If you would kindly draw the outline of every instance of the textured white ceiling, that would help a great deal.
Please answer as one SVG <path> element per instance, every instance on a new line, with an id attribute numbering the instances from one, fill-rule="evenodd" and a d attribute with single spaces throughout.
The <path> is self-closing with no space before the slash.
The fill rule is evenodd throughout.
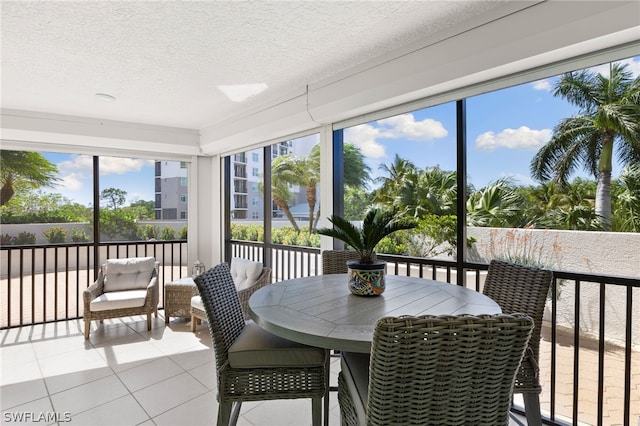
<path id="1" fill-rule="evenodd" d="M 483 0 L 423 1 L 95 1 L 2 1 L 1 6 L 1 54 L 2 58 L 1 99 L 4 108 L 198 129 L 218 122 L 259 105 L 267 104 L 284 95 L 390 53 L 418 40 L 448 29 L 504 5 L 505 1 Z M 97 92 L 117 97 L 116 102 L 105 102 L 94 97 Z"/>

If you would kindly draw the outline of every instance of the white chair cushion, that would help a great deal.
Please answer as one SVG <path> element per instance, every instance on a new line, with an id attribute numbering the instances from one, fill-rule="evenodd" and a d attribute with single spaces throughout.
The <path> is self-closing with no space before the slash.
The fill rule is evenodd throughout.
<path id="1" fill-rule="evenodd" d="M 289 367 L 315 367 L 324 365 L 326 354 L 326 350 L 301 344 L 282 338 L 268 332 L 261 328 L 252 321 L 247 321 L 244 329 L 229 349 L 228 353 L 229 365 L 233 368 L 266 368 Z"/>
<path id="2" fill-rule="evenodd" d="M 262 263 L 240 258 L 233 258 L 231 262 L 230 269 L 231 275 L 238 291 L 249 288 L 254 285 L 261 274 L 263 269 Z"/>
<path id="3" fill-rule="evenodd" d="M 104 267 L 104 292 L 123 291 L 127 290 L 146 289 L 150 282 L 155 265 L 155 260 L 152 256 L 142 258 L 108 259 Z"/>
<path id="4" fill-rule="evenodd" d="M 199 296 L 193 296 L 191 299 L 191 306 L 198 309 L 202 311 L 206 311 L 205 310 L 201 297 L 202 296 L 197 295 Z"/>
<path id="5" fill-rule="evenodd" d="M 90 310 L 95 312 L 100 311 L 119 309 L 126 308 L 140 307 L 144 305 L 147 294 L 147 290 L 130 290 L 126 291 L 115 291 L 104 293 L 90 302 Z"/>

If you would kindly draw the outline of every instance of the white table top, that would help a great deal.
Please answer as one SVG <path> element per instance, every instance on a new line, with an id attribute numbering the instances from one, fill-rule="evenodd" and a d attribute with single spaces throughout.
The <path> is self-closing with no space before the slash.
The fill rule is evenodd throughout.
<path id="1" fill-rule="evenodd" d="M 249 312 L 252 319 L 261 327 L 275 334 L 288 339 L 313 346 L 345 351 L 369 353 L 375 322 L 382 316 L 464 314 L 496 314 L 502 311 L 492 299 L 478 292 L 452 284 L 420 278 L 390 275 L 386 275 L 386 290 L 381 296 L 367 297 L 353 295 L 347 289 L 347 274 L 338 274 L 299 278 L 265 286 L 254 293 L 249 301 Z"/>

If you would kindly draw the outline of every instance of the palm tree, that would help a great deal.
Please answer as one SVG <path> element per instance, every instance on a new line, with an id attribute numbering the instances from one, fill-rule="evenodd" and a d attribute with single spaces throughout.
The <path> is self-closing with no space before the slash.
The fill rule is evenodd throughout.
<path id="1" fill-rule="evenodd" d="M 533 157 L 531 164 L 531 175 L 540 181 L 554 180 L 562 185 L 566 184 L 570 176 L 580 163 L 597 179 L 597 189 L 595 211 L 605 230 L 611 230 L 611 183 L 612 161 L 615 152 L 620 163 L 624 166 L 640 161 L 640 77 L 633 78 L 631 72 L 626 70 L 626 65 L 611 63 L 609 77 L 587 71 L 565 73 L 559 80 L 554 90 L 554 96 L 560 96 L 580 108 L 579 114 L 561 121 L 554 129 L 551 140 Z"/>
<path id="2" fill-rule="evenodd" d="M 613 217 L 614 229 L 626 232 L 640 232 L 640 164 L 637 163 L 626 168 L 620 176 L 620 190 L 616 197 L 616 204 L 617 208 Z"/>
<path id="3" fill-rule="evenodd" d="M 382 184 L 374 193 L 374 202 L 379 204 L 391 206 L 394 205 L 396 197 L 400 189 L 407 180 L 416 180 L 418 171 L 415 165 L 410 161 L 400 157 L 397 153 L 391 165 L 381 164 L 378 168 L 389 176 L 376 178 L 376 182 Z"/>
<path id="4" fill-rule="evenodd" d="M 272 197 L 274 202 L 283 212 L 292 225 L 296 232 L 299 232 L 299 228 L 290 210 L 289 203 L 293 196 L 293 195 L 289 187 L 289 181 L 293 179 L 296 173 L 291 171 L 289 166 L 286 154 L 275 159 L 272 164 Z M 263 184 L 259 183 L 260 189 L 263 192 Z"/>
<path id="5" fill-rule="evenodd" d="M 15 193 L 16 186 L 24 185 L 28 187 L 35 188 L 54 185 L 59 180 L 56 175 L 58 171 L 57 167 L 40 154 L 35 152 L 3 150 L 0 150 L 0 207 L 8 203 Z"/>
<path id="6" fill-rule="evenodd" d="M 470 195 L 466 203 L 467 209 L 468 224 L 471 226 L 492 227 L 517 227 L 523 225 L 521 216 L 522 212 L 523 199 L 516 189 L 513 183 L 508 179 L 500 179 L 475 192 Z"/>
<path id="7" fill-rule="evenodd" d="M 312 233 L 317 225 L 320 215 L 320 208 L 317 201 L 317 185 L 320 180 L 320 145 L 315 145 L 311 150 L 309 156 L 305 157 L 286 154 L 274 160 L 272 167 L 272 179 L 278 180 L 305 188 L 306 197 L 309 208 L 309 229 Z M 369 167 L 364 163 L 364 159 L 359 149 L 351 144 L 344 144 L 344 171 L 345 187 L 356 187 L 365 185 L 369 178 Z"/>

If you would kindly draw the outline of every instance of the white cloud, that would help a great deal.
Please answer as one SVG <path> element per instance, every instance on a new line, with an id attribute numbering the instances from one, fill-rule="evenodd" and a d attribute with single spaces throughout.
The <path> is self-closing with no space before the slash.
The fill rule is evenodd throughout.
<path id="1" fill-rule="evenodd" d="M 443 138 L 449 134 L 441 122 L 428 118 L 417 122 L 412 114 L 407 113 L 377 121 L 377 124 L 382 127 L 389 138 L 398 138 L 403 137 L 412 140 L 429 140 Z"/>
<path id="2" fill-rule="evenodd" d="M 361 150 L 364 156 L 372 158 L 381 158 L 386 156 L 385 149 L 383 145 L 376 141 L 377 138 L 381 137 L 381 131 L 369 124 L 360 125 L 345 129 L 344 138 L 346 142 L 353 144 Z"/>
<path id="3" fill-rule="evenodd" d="M 134 159 L 128 158 L 105 157 L 100 157 L 100 175 L 118 174 L 119 175 L 131 172 L 139 172 L 143 167 L 155 165 L 153 160 Z"/>
<path id="4" fill-rule="evenodd" d="M 505 129 L 497 134 L 491 131 L 484 133 L 477 137 L 476 142 L 476 149 L 487 151 L 492 151 L 498 148 L 521 149 L 534 149 L 540 147 L 549 141 L 552 133 L 551 129 L 534 130 L 522 125 L 519 129 Z"/>
<path id="5" fill-rule="evenodd" d="M 78 177 L 75 173 L 71 173 L 71 174 L 61 177 L 61 181 L 59 182 L 57 186 L 66 189 L 70 191 L 78 191 L 82 190 L 84 186 L 83 183 L 83 179 Z"/>
<path id="6" fill-rule="evenodd" d="M 370 158 L 381 158 L 386 156 L 385 147 L 377 141 L 380 139 L 395 139 L 404 138 L 409 140 L 422 141 L 427 141 L 446 137 L 449 133 L 444 127 L 441 122 L 428 118 L 417 122 L 412 114 L 408 113 L 380 120 L 372 124 L 364 124 L 345 129 L 345 141 L 353 144 L 360 148 L 363 154 Z"/>
<path id="7" fill-rule="evenodd" d="M 534 90 L 551 91 L 552 87 L 551 82 L 547 79 L 543 79 L 545 80 L 539 80 L 531 83 L 532 87 L 533 86 Z"/>

